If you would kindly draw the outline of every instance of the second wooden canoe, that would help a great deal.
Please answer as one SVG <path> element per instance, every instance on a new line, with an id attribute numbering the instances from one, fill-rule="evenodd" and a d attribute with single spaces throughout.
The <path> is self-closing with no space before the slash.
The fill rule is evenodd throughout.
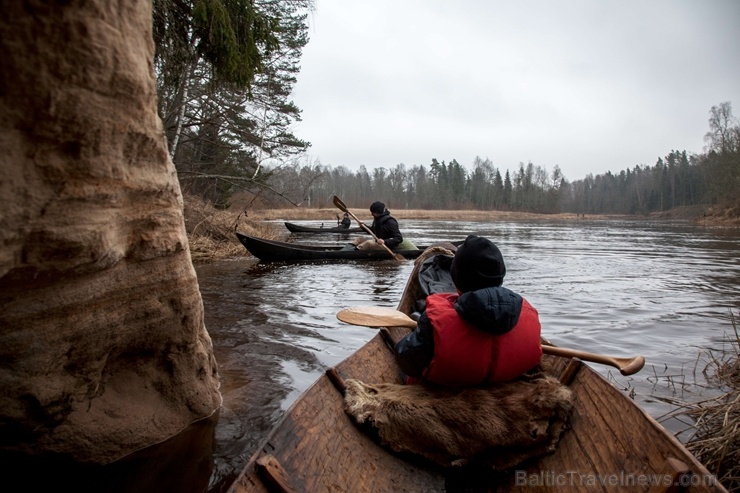
<path id="1" fill-rule="evenodd" d="M 360 227 L 350 228 L 345 228 L 340 226 L 324 227 L 315 227 L 300 225 L 288 222 L 283 222 L 288 230 L 293 233 L 314 233 L 318 234 L 327 233 L 344 233 L 349 234 L 360 233 L 364 231 Z"/>
<path id="2" fill-rule="evenodd" d="M 387 260 L 393 258 L 385 249 L 373 250 L 365 250 L 351 249 L 341 246 L 313 245 L 301 243 L 292 243 L 265 239 L 236 232 L 237 237 L 244 247 L 253 255 L 263 261 L 307 261 L 330 260 Z M 398 250 L 393 252 L 410 259 L 418 258 L 427 247 L 420 246 L 415 250 Z"/>

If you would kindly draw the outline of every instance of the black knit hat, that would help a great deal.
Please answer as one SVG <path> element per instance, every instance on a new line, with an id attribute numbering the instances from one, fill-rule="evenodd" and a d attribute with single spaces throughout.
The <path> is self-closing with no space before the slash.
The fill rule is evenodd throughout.
<path id="1" fill-rule="evenodd" d="M 375 201 L 370 207 L 370 212 L 372 213 L 381 214 L 384 212 L 386 208 L 384 203 L 379 201 Z"/>
<path id="2" fill-rule="evenodd" d="M 470 234 L 456 250 L 450 269 L 450 273 L 455 286 L 463 293 L 489 287 L 496 287 L 502 285 L 506 270 L 501 252 L 495 244 L 486 238 Z"/>

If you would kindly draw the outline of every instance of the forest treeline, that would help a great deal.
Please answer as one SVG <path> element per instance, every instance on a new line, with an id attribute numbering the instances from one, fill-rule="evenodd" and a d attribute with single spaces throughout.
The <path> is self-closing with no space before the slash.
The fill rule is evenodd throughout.
<path id="1" fill-rule="evenodd" d="M 453 159 L 446 163 L 433 158 L 428 165 L 407 166 L 401 163 L 390 169 L 382 167 L 352 171 L 342 166 L 298 165 L 277 167 L 273 172 L 271 182 L 275 189 L 281 190 L 295 202 L 311 206 L 331 206 L 331 195 L 338 195 L 346 202 L 360 207 L 381 199 L 391 208 L 418 209 L 471 209 L 517 211 L 538 213 L 641 214 L 664 211 L 683 206 L 710 205 L 740 207 L 740 126 L 732 114 L 731 104 L 726 102 L 710 108 L 709 129 L 705 136 L 706 152 L 702 154 L 690 154 L 685 151 L 672 150 L 651 165 L 638 165 L 613 173 L 591 175 L 569 182 L 557 165 L 549 174 L 545 167 L 530 163 L 520 163 L 515 170 L 502 170 L 487 159 L 475 158 L 470 170 Z"/>
<path id="2" fill-rule="evenodd" d="M 697 154 L 672 149 L 651 165 L 628 165 L 622 170 L 569 181 L 556 165 L 553 170 L 530 162 L 509 170 L 478 156 L 467 168 L 454 158 L 446 162 L 433 158 L 425 164 L 365 167 L 352 171 L 342 165 L 332 166 L 311 162 L 306 153 L 311 144 L 292 134 L 291 126 L 300 119 L 301 110 L 289 99 L 299 73 L 302 50 L 308 42 L 307 18 L 314 5 L 311 0 L 262 0 L 231 2 L 220 0 L 153 0 L 153 26 L 159 110 L 183 191 L 206 199 L 219 207 L 227 207 L 236 194 L 249 197 L 250 207 L 284 207 L 287 203 L 310 207 L 331 206 L 332 195 L 340 196 L 347 204 L 363 207 L 376 200 L 383 200 L 389 208 L 506 210 L 541 213 L 646 214 L 682 206 L 711 205 L 740 206 L 740 126 L 733 115 L 730 101 L 710 108 L 705 153 Z"/>

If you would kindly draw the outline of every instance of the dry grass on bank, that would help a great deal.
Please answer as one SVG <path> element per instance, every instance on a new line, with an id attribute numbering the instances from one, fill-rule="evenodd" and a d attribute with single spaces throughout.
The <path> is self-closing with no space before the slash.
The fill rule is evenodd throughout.
<path id="1" fill-rule="evenodd" d="M 546 219 L 557 220 L 576 220 L 579 218 L 574 214 L 553 214 L 549 215 L 519 212 L 465 210 L 431 210 L 409 209 L 391 209 L 391 214 L 398 219 L 458 220 L 481 221 Z M 299 208 L 281 209 L 257 210 L 250 212 L 250 217 L 260 220 L 312 220 L 323 221 L 326 225 L 333 224 L 336 220 L 336 216 L 342 213 L 336 208 L 319 208 L 315 209 Z M 373 221 L 368 207 L 358 208 L 349 207 L 350 211 L 361 220 Z M 607 217 L 593 215 L 587 217 L 592 218 Z"/>
<path id="2" fill-rule="evenodd" d="M 242 214 L 233 211 L 216 209 L 209 203 L 197 197 L 186 195 L 184 199 L 184 213 L 186 230 L 190 247 L 191 258 L 195 262 L 202 262 L 239 257 L 250 256 L 235 236 L 235 229 L 247 234 L 268 238 L 277 239 L 283 233 L 272 225 L 256 220 L 249 220 Z"/>
<path id="3" fill-rule="evenodd" d="M 714 225 L 720 225 L 732 227 L 740 227 L 740 206 L 728 206 L 726 207 L 711 207 L 707 209 L 702 219 L 704 221 L 709 221 Z"/>
<path id="4" fill-rule="evenodd" d="M 267 224 L 263 221 L 274 221 L 313 220 L 328 226 L 334 225 L 341 212 L 334 206 L 311 208 L 298 207 L 279 209 L 250 209 L 248 205 L 238 204 L 228 210 L 216 209 L 209 203 L 195 196 L 185 195 L 185 221 L 193 261 L 201 262 L 239 257 L 250 256 L 234 235 L 235 229 L 247 234 L 273 239 L 284 239 L 287 232 L 278 224 Z M 553 214 L 539 214 L 519 212 L 464 210 L 441 210 L 395 209 L 391 208 L 391 213 L 400 221 L 408 219 L 468 221 L 518 221 L 541 220 L 571 222 L 586 220 L 644 219 L 643 216 L 592 215 L 581 215 L 569 213 Z M 660 215 L 650 216 L 656 219 L 687 219 L 699 217 L 704 224 L 713 223 L 714 215 L 703 216 L 699 209 L 683 209 Z M 371 222 L 372 218 L 367 207 L 355 207 L 350 206 L 349 210 L 361 220 Z M 718 225 L 728 226 L 732 224 L 723 212 L 722 221 L 717 221 Z"/>
<path id="5" fill-rule="evenodd" d="M 740 226 L 740 216 L 737 209 L 699 206 L 687 206 L 673 209 L 669 211 L 652 213 L 648 215 L 586 214 L 563 213 L 553 214 L 544 214 L 504 211 L 454 210 L 390 209 L 393 216 L 400 220 L 407 219 L 490 221 L 521 220 L 575 221 L 586 220 L 680 220 L 693 221 L 698 225 L 728 227 Z M 327 225 L 332 224 L 341 212 L 333 207 L 276 209 L 253 210 L 249 213 L 251 218 L 255 220 L 313 220 L 322 221 Z M 361 220 L 372 220 L 368 207 L 348 207 Z"/>
<path id="6" fill-rule="evenodd" d="M 694 403 L 684 403 L 674 402 L 682 408 L 672 414 L 677 415 L 686 414 L 694 420 L 693 435 L 686 445 L 687 449 L 698 458 L 729 492 L 740 492 L 740 336 L 735 318 L 730 314 L 735 337 L 727 337 L 725 348 L 720 351 L 709 351 L 704 354 L 706 366 L 703 371 L 706 380 L 712 387 L 722 391 L 720 395 L 714 398 Z"/>
<path id="7" fill-rule="evenodd" d="M 711 360 L 705 371 L 709 381 L 727 390 L 724 394 L 715 399 L 693 405 L 689 413 L 696 421 L 696 433 L 686 447 L 699 458 L 730 492 L 740 492 L 740 337 L 737 326 L 733 317 L 734 340 L 728 340 L 731 348 L 718 357 L 711 353 Z"/>
<path id="8" fill-rule="evenodd" d="M 697 225 L 712 227 L 729 228 L 740 227 L 740 206 L 724 205 L 726 206 L 714 206 L 696 205 L 694 206 L 683 206 L 674 208 L 667 211 L 651 213 L 648 217 L 652 219 L 673 219 L 693 221 Z"/>

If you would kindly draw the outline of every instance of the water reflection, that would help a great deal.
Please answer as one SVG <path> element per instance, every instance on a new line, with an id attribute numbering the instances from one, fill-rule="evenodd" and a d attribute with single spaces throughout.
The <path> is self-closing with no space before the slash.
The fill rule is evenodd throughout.
<path id="1" fill-rule="evenodd" d="M 107 492 L 111 493 L 154 492 L 165 493 L 206 492 L 211 478 L 219 475 L 225 464 L 214 459 L 215 443 L 214 431 L 218 418 L 218 414 L 195 423 L 179 434 L 161 443 L 104 466 L 99 466 L 77 463 L 54 456 L 42 457 L 30 457 L 6 452 L 0 453 L 0 460 L 7 475 L 3 491 L 14 492 L 31 492 L 70 491 L 86 493 Z M 229 446 L 227 442 L 218 447 Z"/>

